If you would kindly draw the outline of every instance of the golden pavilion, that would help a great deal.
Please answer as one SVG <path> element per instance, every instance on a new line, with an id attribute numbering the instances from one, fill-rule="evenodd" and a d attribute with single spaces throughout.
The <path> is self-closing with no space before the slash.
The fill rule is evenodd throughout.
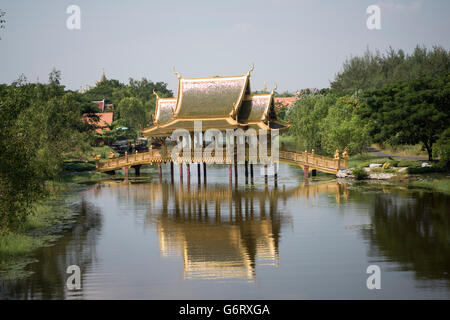
<path id="1" fill-rule="evenodd" d="M 283 130 L 289 127 L 288 123 L 278 120 L 274 104 L 274 89 L 271 93 L 263 94 L 252 94 L 250 87 L 250 74 L 253 69 L 253 65 L 246 75 L 223 77 L 199 78 L 183 78 L 174 68 L 174 71 L 178 78 L 178 96 L 171 98 L 161 98 L 155 93 L 157 97 L 153 125 L 141 131 L 144 137 L 166 137 L 171 135 L 175 129 L 184 129 L 194 132 L 194 121 L 202 121 L 202 130 L 212 129 L 212 128 L 221 130 L 241 128 L 245 130 L 249 128 L 260 129 L 276 129 Z"/>

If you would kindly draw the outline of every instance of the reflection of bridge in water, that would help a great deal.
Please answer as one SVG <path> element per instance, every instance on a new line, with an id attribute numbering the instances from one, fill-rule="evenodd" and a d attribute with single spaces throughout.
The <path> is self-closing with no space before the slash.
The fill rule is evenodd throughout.
<path id="1" fill-rule="evenodd" d="M 184 264 L 184 279 L 213 279 L 238 278 L 251 280 L 256 277 L 255 270 L 256 265 L 277 267 L 279 263 L 279 244 L 282 225 L 291 224 L 291 217 L 284 214 L 284 203 L 290 198 L 313 198 L 319 193 L 334 193 L 337 199 L 346 194 L 345 187 L 337 183 L 327 184 L 307 184 L 290 188 L 250 188 L 243 190 L 231 188 L 226 185 L 186 186 L 167 183 L 130 183 L 126 185 L 112 181 L 109 186 L 116 191 L 118 197 L 133 200 L 145 201 L 149 204 L 145 218 L 146 225 L 156 226 L 161 253 L 165 257 L 182 256 Z"/>

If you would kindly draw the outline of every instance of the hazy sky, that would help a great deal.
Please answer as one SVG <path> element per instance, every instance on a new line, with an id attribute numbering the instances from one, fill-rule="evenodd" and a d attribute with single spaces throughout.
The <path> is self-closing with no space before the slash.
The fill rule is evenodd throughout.
<path id="1" fill-rule="evenodd" d="M 252 77 L 252 90 L 261 90 L 265 80 L 269 89 L 277 82 L 279 92 L 308 87 L 327 87 L 348 56 L 362 54 L 366 48 L 385 50 L 389 45 L 409 52 L 419 43 L 428 47 L 437 44 L 450 49 L 450 0 L 387 0 L 379 1 L 353 0 L 345 1 L 329 0 L 279 1 L 271 0 L 249 1 L 240 0 L 214 1 L 150 1 L 74 0 L 68 1 L 44 0 L 40 1 L 2 0 L 0 7 L 6 14 L 7 25 L 0 32 L 0 83 L 10 83 L 23 72 L 32 83 L 38 78 L 45 83 L 53 66 L 62 71 L 62 82 L 71 89 L 78 89 L 80 85 L 93 84 L 100 78 L 103 66 L 107 77 L 127 82 L 129 77 L 137 78 L 146 77 L 154 81 L 165 81 L 175 93 L 178 81 L 172 71 L 173 65 L 185 77 L 221 76 L 245 74 L 253 62 L 255 67 Z M 70 30 L 66 27 L 67 7 L 73 3 L 81 8 L 81 30 Z M 381 30 L 368 30 L 366 8 L 374 3 L 381 8 Z"/>

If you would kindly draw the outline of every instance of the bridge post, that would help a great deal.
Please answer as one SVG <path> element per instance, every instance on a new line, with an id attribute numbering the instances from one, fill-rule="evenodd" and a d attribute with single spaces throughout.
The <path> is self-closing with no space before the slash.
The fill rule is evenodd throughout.
<path id="1" fill-rule="evenodd" d="M 344 168 L 348 168 L 348 157 L 349 157 L 348 153 L 348 149 L 346 146 L 342 155 L 343 159 L 343 164 Z"/>

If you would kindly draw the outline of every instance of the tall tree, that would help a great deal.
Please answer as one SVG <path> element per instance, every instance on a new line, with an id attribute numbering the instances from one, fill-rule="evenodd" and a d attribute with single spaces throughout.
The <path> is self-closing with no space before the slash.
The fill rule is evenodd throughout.
<path id="1" fill-rule="evenodd" d="M 422 142 L 429 155 L 429 160 L 433 159 L 433 146 L 441 134 L 447 129 L 450 122 L 450 72 L 448 74 L 434 78 L 424 78 L 396 83 L 377 90 L 368 91 L 365 95 L 367 103 L 360 111 L 361 116 L 369 123 L 370 131 L 374 141 L 380 143 L 388 142 L 392 144 L 414 144 Z"/>

